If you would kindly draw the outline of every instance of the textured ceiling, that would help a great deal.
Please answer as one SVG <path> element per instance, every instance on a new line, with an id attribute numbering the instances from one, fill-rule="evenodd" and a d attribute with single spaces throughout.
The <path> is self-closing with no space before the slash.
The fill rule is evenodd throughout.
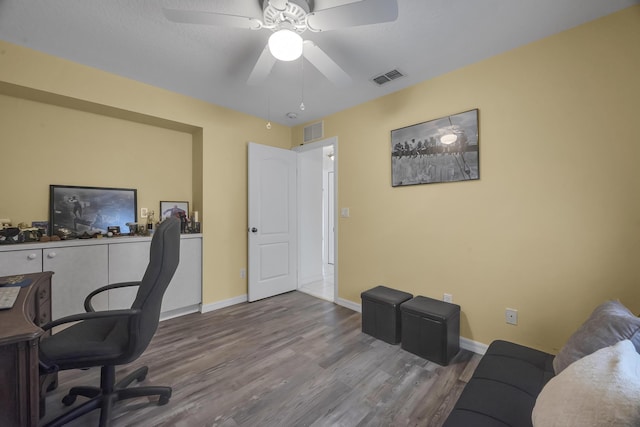
<path id="1" fill-rule="evenodd" d="M 209 11 L 238 15 L 254 15 L 259 8 L 259 0 L 0 0 L 0 39 L 223 106 L 290 126 L 317 119 L 514 48 L 587 22 L 640 2 L 633 0 L 398 0 L 399 18 L 394 22 L 316 33 L 306 31 L 302 37 L 312 40 L 349 74 L 353 80 L 348 88 L 337 88 L 306 61 L 278 62 L 263 85 L 249 86 L 246 81 L 270 34 L 266 29 L 256 31 L 169 22 L 162 13 L 163 8 Z M 396 68 L 407 76 L 380 87 L 371 82 L 372 77 Z M 354 0 L 315 0 L 316 10 Z M 297 119 L 287 118 L 289 112 L 296 113 Z M 300 111 L 299 106 L 303 98 L 306 109 Z"/>

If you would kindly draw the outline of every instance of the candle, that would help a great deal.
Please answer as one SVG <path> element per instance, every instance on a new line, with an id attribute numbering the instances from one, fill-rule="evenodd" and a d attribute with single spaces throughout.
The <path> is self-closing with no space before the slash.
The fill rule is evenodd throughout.
<path id="1" fill-rule="evenodd" d="M 198 211 L 194 211 L 194 218 L 195 222 L 198 222 Z"/>

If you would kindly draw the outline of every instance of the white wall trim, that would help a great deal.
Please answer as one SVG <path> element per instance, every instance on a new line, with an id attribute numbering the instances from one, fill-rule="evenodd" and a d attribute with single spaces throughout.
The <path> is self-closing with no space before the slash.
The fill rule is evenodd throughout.
<path id="1" fill-rule="evenodd" d="M 302 278 L 300 278 L 300 280 L 298 284 L 298 289 L 306 285 L 311 284 L 315 282 L 323 281 L 325 277 L 321 274 L 319 275 L 315 275 Z"/>
<path id="2" fill-rule="evenodd" d="M 208 304 L 203 304 L 201 309 L 201 313 L 205 313 L 217 310 L 238 304 L 243 303 L 248 301 L 248 296 L 246 294 L 224 300 Z"/>
<path id="3" fill-rule="evenodd" d="M 334 256 L 335 260 L 334 265 L 334 278 L 333 282 L 334 290 L 334 302 L 343 305 L 339 303 L 337 298 L 339 286 L 338 278 L 339 242 L 338 236 L 339 234 L 338 207 L 338 196 L 339 188 L 338 183 L 339 175 L 339 162 L 338 137 L 334 136 L 317 141 L 293 147 L 292 150 L 297 152 L 301 152 L 331 145 L 333 145 L 334 149 L 334 212 L 335 216 L 334 229 Z M 300 260 L 298 258 L 298 272 L 299 270 L 299 264 Z M 351 306 L 344 306 L 353 309 Z M 345 301 L 345 304 L 350 302 Z"/>
<path id="4" fill-rule="evenodd" d="M 345 299 L 335 297 L 335 303 L 339 305 L 360 313 L 361 313 L 361 305 Z"/>
<path id="5" fill-rule="evenodd" d="M 460 347 L 466 350 L 471 351 L 477 354 L 484 355 L 488 349 L 488 345 L 475 341 L 462 337 L 460 337 Z"/>
<path id="6" fill-rule="evenodd" d="M 165 312 L 160 314 L 160 321 L 168 320 L 185 315 L 199 312 L 201 311 L 200 304 L 195 304 L 197 305 L 188 306 Z"/>

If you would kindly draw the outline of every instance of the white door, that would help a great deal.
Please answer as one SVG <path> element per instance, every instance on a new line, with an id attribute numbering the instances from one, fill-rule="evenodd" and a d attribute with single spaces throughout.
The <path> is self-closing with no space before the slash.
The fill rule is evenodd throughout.
<path id="1" fill-rule="evenodd" d="M 254 301 L 297 289 L 297 230 L 296 217 L 297 211 L 296 188 L 296 176 L 297 154 L 292 151 L 257 144 L 249 143 L 248 152 L 248 301 Z"/>

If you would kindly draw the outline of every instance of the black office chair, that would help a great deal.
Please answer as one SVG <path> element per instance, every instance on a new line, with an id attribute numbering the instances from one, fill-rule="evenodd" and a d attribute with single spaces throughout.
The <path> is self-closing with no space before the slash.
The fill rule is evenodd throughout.
<path id="1" fill-rule="evenodd" d="M 170 218 L 161 223 L 152 238 L 149 264 L 141 281 L 107 285 L 90 293 L 85 300 L 86 313 L 68 316 L 49 323 L 42 328 L 48 330 L 57 325 L 72 322 L 79 322 L 51 336 L 42 339 L 40 343 L 40 359 L 43 373 L 54 371 L 102 366 L 100 387 L 73 387 L 63 399 L 63 403 L 68 406 L 74 403 L 78 394 L 91 399 L 50 422 L 47 426 L 60 426 L 97 408 L 101 408 L 100 426 L 110 425 L 111 411 L 114 402 L 134 397 L 159 395 L 158 405 L 167 404 L 171 395 L 171 388 L 153 386 L 126 388 L 131 382 L 145 380 L 149 367 L 141 367 L 115 384 L 115 366 L 128 363 L 138 358 L 146 349 L 158 326 L 163 295 L 173 276 L 179 262 L 180 234 L 180 221 L 176 218 Z M 91 305 L 91 298 L 106 290 L 127 286 L 139 286 L 136 297 L 130 309 L 100 311 L 96 312 Z"/>

